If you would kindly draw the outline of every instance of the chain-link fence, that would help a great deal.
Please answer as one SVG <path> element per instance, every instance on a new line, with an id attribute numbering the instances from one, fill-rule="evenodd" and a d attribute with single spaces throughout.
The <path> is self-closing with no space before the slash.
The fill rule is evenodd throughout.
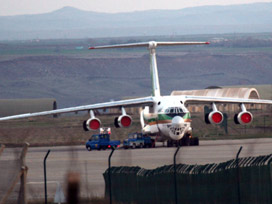
<path id="1" fill-rule="evenodd" d="M 179 164 L 176 166 L 177 180 L 177 197 L 178 203 L 257 203 L 272 203 L 272 190 L 271 175 L 272 171 L 271 167 L 272 155 L 266 155 L 268 156 L 250 157 L 242 158 L 237 160 L 233 159 L 226 162 L 216 164 L 216 163 L 204 165 L 193 165 Z M 167 165 L 152 170 L 136 167 L 111 167 L 111 185 L 112 197 L 115 201 L 125 203 L 175 203 L 174 167 L 174 165 Z M 106 184 L 106 195 L 109 195 L 109 168 L 103 173 Z"/>
<path id="2" fill-rule="evenodd" d="M 265 156 L 257 156 L 271 153 L 272 139 L 253 140 L 221 141 L 202 141 L 198 147 L 182 147 L 177 155 L 176 176 L 178 203 L 239 203 L 239 194 L 241 203 L 271 203 L 271 155 Z M 157 143 L 157 148 L 129 149 L 117 149 L 111 157 L 111 179 L 112 199 L 113 203 L 175 203 L 174 171 L 173 160 L 176 148 L 163 147 L 163 143 Z M 48 203 L 61 203 L 68 202 L 69 195 L 67 185 L 71 172 L 75 172 L 75 179 L 78 183 L 78 194 L 81 199 L 81 203 L 102 203 L 109 202 L 108 158 L 111 152 L 108 150 L 94 151 L 88 152 L 84 146 L 64 147 L 52 147 L 47 159 L 47 193 Z M 26 187 L 26 195 L 28 203 L 44 203 L 45 197 L 43 162 L 49 147 L 33 147 L 28 150 L 26 161 L 28 168 Z M 17 175 L 21 176 L 21 163 L 20 159 L 21 148 L 7 148 L 0 156 L 0 178 L 1 200 L 6 194 Z M 21 185 L 20 178 L 5 203 L 17 203 Z M 241 154 L 242 159 L 236 160 L 234 159 L 240 145 L 244 145 Z M 240 168 L 237 168 L 237 160 Z"/>

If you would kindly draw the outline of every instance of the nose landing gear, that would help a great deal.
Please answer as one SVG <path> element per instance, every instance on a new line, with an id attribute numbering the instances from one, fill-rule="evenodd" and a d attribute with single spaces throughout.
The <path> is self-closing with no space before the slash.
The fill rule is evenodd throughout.
<path id="1" fill-rule="evenodd" d="M 180 146 L 199 146 L 199 138 L 197 137 L 192 137 L 192 135 L 186 134 L 182 139 L 178 140 L 167 140 L 167 147 Z"/>

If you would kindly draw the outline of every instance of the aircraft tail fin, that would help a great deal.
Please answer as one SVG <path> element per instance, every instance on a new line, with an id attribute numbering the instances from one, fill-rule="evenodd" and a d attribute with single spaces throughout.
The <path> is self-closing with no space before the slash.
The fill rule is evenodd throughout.
<path id="1" fill-rule="evenodd" d="M 150 69 L 152 84 L 152 96 L 160 96 L 160 88 L 158 74 L 156 58 L 156 47 L 159 46 L 168 46 L 187 45 L 198 45 L 209 44 L 209 42 L 159 42 L 151 41 L 149 42 L 134 43 L 126 44 L 109 45 L 92 47 L 88 48 L 90 49 L 101 49 L 118 48 L 122 48 L 141 47 L 146 47 L 149 49 L 150 55 Z"/>

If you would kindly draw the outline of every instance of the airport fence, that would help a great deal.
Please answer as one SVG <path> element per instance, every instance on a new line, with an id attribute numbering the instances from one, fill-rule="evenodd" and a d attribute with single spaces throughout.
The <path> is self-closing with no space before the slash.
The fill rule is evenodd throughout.
<path id="1" fill-rule="evenodd" d="M 265 155 L 267 156 L 249 157 L 231 160 L 218 164 L 196 165 L 176 164 L 177 203 L 256 203 L 272 203 L 272 171 L 271 167 L 272 155 Z M 117 202 L 126 203 L 175 203 L 174 169 L 174 165 L 167 165 L 152 170 L 148 170 L 140 167 L 111 167 L 111 189 L 112 199 Z M 106 186 L 104 194 L 109 195 L 109 176 L 108 178 L 109 168 L 103 174 Z"/>

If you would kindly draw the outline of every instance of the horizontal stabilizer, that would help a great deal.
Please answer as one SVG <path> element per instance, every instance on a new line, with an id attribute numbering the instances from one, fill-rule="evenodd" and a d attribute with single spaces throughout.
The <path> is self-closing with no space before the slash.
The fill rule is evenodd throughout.
<path id="1" fill-rule="evenodd" d="M 88 48 L 90 49 L 98 49 L 115 48 L 123 48 L 140 47 L 148 47 L 149 49 L 154 48 L 156 48 L 158 46 L 168 46 L 185 45 L 198 45 L 211 44 L 208 42 L 161 42 L 151 41 L 149 42 L 134 43 L 126 44 L 122 44 L 112 45 L 98 46 Z"/>

